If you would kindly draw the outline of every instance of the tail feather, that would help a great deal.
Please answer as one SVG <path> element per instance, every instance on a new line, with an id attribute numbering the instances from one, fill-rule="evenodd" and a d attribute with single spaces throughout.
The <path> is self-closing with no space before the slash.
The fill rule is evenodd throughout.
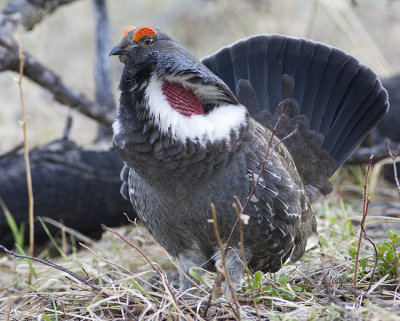
<path id="1" fill-rule="evenodd" d="M 264 76 L 264 79 L 258 79 L 258 73 L 262 70 L 268 70 L 268 57 L 264 57 L 260 56 L 258 52 L 264 52 L 268 50 L 269 45 L 265 42 L 259 41 L 255 39 L 254 43 L 250 42 L 246 44 L 248 56 L 247 59 L 249 63 L 249 72 L 248 70 L 249 77 L 248 79 L 254 88 L 254 90 L 259 101 L 260 109 L 265 109 L 265 106 L 260 103 L 268 101 L 268 92 L 265 91 L 265 89 L 268 85 L 268 78 Z M 251 63 L 253 59 L 257 59 L 260 62 L 257 64 Z"/>
<path id="2" fill-rule="evenodd" d="M 259 112 L 268 111 L 271 115 L 276 112 L 279 104 L 285 97 L 281 96 L 285 89 L 282 85 L 281 78 L 286 74 L 293 77 L 295 85 L 292 98 L 297 101 L 299 108 L 299 113 L 305 115 L 309 124 L 309 128 L 322 135 L 322 148 L 329 153 L 334 163 L 331 174 L 340 166 L 388 110 L 387 94 L 376 74 L 353 57 L 338 49 L 325 45 L 302 39 L 291 38 L 278 35 L 258 35 L 238 42 L 229 47 L 225 47 L 215 54 L 204 59 L 203 63 L 226 83 L 234 93 L 238 96 L 238 82 L 242 79 L 248 80 L 258 100 Z M 253 117 L 258 118 L 253 107 L 249 112 Z"/>
<path id="3" fill-rule="evenodd" d="M 279 63 L 280 59 L 285 51 L 286 47 L 286 42 L 282 39 L 277 37 L 273 37 L 267 46 L 268 52 L 267 56 L 264 56 L 267 62 L 267 70 L 266 68 L 265 73 L 267 80 L 267 86 L 259 89 L 265 91 L 268 87 L 267 93 L 267 97 L 266 102 L 268 105 L 263 108 L 269 108 L 274 113 L 277 109 L 278 104 L 282 99 L 282 90 L 281 79 L 283 74 L 285 73 L 283 69 L 284 65 Z M 259 57 L 263 60 L 262 53 L 258 53 Z M 259 72 L 254 79 L 258 78 L 260 74 Z M 254 63 L 256 61 L 255 59 L 251 61 Z"/>
<path id="4" fill-rule="evenodd" d="M 379 121 L 383 118 L 386 113 L 386 110 L 382 110 L 371 108 L 364 110 L 364 114 L 357 115 L 349 122 L 348 127 L 344 130 L 345 134 L 343 134 L 329 150 L 331 150 L 331 154 L 334 159 L 339 159 L 343 160 L 342 163 L 349 157 L 353 149 L 349 150 L 344 149 L 343 146 L 357 146 L 365 139 L 368 134 Z M 373 105 L 385 105 L 386 99 L 380 95 L 378 96 L 372 96 L 373 101 Z M 324 144 L 322 147 L 325 148 Z"/>
<path id="5" fill-rule="evenodd" d="M 233 65 L 231 57 L 231 53 L 230 50 L 221 50 L 220 54 L 217 56 L 215 56 L 215 60 L 213 60 L 214 66 L 215 69 L 212 69 L 214 73 L 218 74 L 221 79 L 223 79 L 226 84 L 232 90 L 236 87 L 236 83 L 234 73 L 235 71 L 232 66 Z M 248 78 L 243 78 L 246 79 Z"/>
<path id="6" fill-rule="evenodd" d="M 332 51 L 330 47 L 324 46 L 312 46 L 314 50 L 313 51 L 309 62 L 309 66 L 304 79 L 304 93 L 302 99 L 301 105 L 303 109 L 302 113 L 309 119 L 313 129 L 319 131 L 318 124 L 321 125 L 322 112 L 314 112 L 314 108 L 323 105 L 317 100 L 325 97 L 326 91 L 324 87 L 324 80 L 330 77 L 327 71 L 328 64 L 322 61 L 320 57 L 330 57 Z M 330 91 L 327 92 L 329 95 Z"/>
<path id="7" fill-rule="evenodd" d="M 312 114 L 311 122 L 313 126 L 312 128 L 320 132 L 325 136 L 328 131 L 330 126 L 324 126 L 324 124 L 330 123 L 334 117 L 334 113 L 342 97 L 338 94 L 347 88 L 352 78 L 351 71 L 356 69 L 358 65 L 357 61 L 351 57 L 345 55 L 340 51 L 336 49 L 328 47 L 329 51 L 329 56 L 327 53 L 326 64 L 323 60 L 324 67 L 321 66 L 321 78 L 315 98 L 314 104 L 308 106 L 316 106 L 320 111 Z M 346 76 L 342 71 L 343 68 L 347 68 Z"/>
<path id="8" fill-rule="evenodd" d="M 354 79 L 353 84 L 344 95 L 340 103 L 341 109 L 338 108 L 333 118 L 331 125 L 324 141 L 323 148 L 330 151 L 333 158 L 344 160 L 352 150 L 342 148 L 348 146 L 357 146 L 365 137 L 372 128 L 383 116 L 387 109 L 376 108 L 385 105 L 387 97 L 385 92 L 382 92 L 382 88 L 380 82 L 371 74 L 369 69 L 363 67 Z M 384 95 L 380 95 L 381 91 Z"/>
<path id="9" fill-rule="evenodd" d="M 247 47 L 245 43 L 235 47 L 230 50 L 231 56 L 231 60 L 233 64 L 234 74 L 234 80 L 236 84 L 240 79 L 248 79 L 250 82 L 251 80 L 249 62 L 248 60 L 249 54 L 247 51 Z"/>
<path id="10" fill-rule="evenodd" d="M 295 66 L 295 72 L 293 76 L 295 80 L 295 86 L 294 97 L 298 102 L 300 106 L 300 113 L 304 114 L 308 119 L 312 119 L 310 117 L 313 111 L 312 109 L 312 105 L 306 105 L 305 101 L 310 98 L 314 97 L 316 88 L 312 89 L 315 84 L 313 83 L 309 83 L 309 79 L 311 76 L 310 70 L 313 65 L 313 60 L 314 56 L 315 46 L 312 46 L 311 43 L 301 40 L 300 45 L 298 56 L 296 60 L 291 56 L 286 57 L 289 61 L 293 59 Z M 317 63 L 314 65 L 318 67 Z M 312 93 L 308 96 L 306 95 Z"/>

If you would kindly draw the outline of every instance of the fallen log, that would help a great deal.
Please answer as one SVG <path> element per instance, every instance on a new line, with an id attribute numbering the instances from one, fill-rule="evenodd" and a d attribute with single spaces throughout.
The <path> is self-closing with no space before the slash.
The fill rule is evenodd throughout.
<path id="1" fill-rule="evenodd" d="M 68 140 L 58 140 L 48 145 L 33 149 L 30 153 L 34 200 L 34 210 L 35 216 L 49 217 L 59 222 L 86 235 L 95 236 L 101 234 L 101 223 L 110 226 L 117 226 L 128 222 L 126 216 L 122 213 L 127 213 L 130 218 L 134 219 L 135 215 L 129 202 L 122 197 L 119 192 L 121 184 L 119 174 L 123 164 L 120 158 L 114 150 L 96 151 L 83 148 Z M 28 199 L 24 159 L 22 155 L 13 153 L 0 157 L 0 196 L 17 223 L 28 225 Z M 0 209 L 0 245 L 11 246 L 15 243 L 4 215 Z M 36 219 L 35 232 L 35 241 L 40 242 L 49 238 Z M 49 229 L 53 233 L 60 229 L 53 227 Z"/>

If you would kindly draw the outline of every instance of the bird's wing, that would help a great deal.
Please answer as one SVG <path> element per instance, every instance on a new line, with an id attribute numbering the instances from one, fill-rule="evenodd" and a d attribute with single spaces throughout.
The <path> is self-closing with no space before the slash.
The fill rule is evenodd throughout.
<path id="1" fill-rule="evenodd" d="M 251 121 L 254 130 L 249 130 L 249 137 L 247 142 L 246 159 L 249 180 L 251 184 L 257 184 L 254 194 L 250 196 L 250 200 L 245 212 L 250 218 L 248 225 L 249 233 L 245 233 L 248 237 L 246 245 L 253 248 L 254 260 L 253 268 L 268 271 L 273 271 L 280 268 L 281 262 L 281 257 L 290 255 L 294 247 L 291 259 L 295 261 L 302 257 L 307 240 L 311 233 L 315 232 L 316 226 L 315 219 L 309 206 L 308 200 L 304 186 L 288 151 L 283 144 L 278 144 L 279 139 L 272 137 L 272 133 L 255 122 Z M 274 148 L 274 153 L 266 158 L 270 139 L 272 139 L 271 152 Z M 267 257 L 263 257 L 266 247 L 271 254 Z M 262 170 L 263 163 L 267 159 L 266 167 Z M 273 256 L 279 257 L 278 262 Z"/>

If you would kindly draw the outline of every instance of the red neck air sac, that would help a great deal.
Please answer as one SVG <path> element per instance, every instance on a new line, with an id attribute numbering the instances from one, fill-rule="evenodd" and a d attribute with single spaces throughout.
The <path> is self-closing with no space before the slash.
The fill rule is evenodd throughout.
<path id="1" fill-rule="evenodd" d="M 204 107 L 197 96 L 193 92 L 192 90 L 186 88 L 182 85 L 178 83 L 164 82 L 162 88 L 162 90 L 168 101 L 171 106 L 181 114 L 188 117 L 194 115 L 205 114 Z"/>

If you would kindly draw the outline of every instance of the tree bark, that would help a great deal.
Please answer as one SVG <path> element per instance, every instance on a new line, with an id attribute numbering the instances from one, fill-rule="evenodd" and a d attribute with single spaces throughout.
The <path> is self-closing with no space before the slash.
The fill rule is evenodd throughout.
<path id="1" fill-rule="evenodd" d="M 101 223 L 110 226 L 116 226 L 128 223 L 125 213 L 132 219 L 136 217 L 129 202 L 121 197 L 120 190 L 121 182 L 119 176 L 123 163 L 115 151 L 111 149 L 104 151 L 93 151 L 78 147 L 73 142 L 66 140 L 59 140 L 47 145 L 32 150 L 30 156 L 34 198 L 35 196 L 35 216 L 49 217 L 66 225 L 86 235 L 101 234 Z M 28 197 L 26 189 L 26 180 L 23 156 L 18 154 L 11 155 L 0 157 L 0 195 L 18 225 L 24 223 L 27 227 L 28 217 Z M 0 244 L 7 246 L 12 246 L 14 241 L 4 215 L 0 215 Z M 35 232 L 35 240 L 39 242 L 49 239 L 40 224 L 36 221 Z M 50 228 L 53 232 L 60 229 Z"/>

